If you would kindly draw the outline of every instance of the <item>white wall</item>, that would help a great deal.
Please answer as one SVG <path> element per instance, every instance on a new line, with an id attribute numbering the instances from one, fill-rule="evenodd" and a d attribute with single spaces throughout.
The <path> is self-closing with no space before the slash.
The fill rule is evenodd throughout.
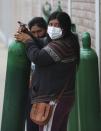
<path id="1" fill-rule="evenodd" d="M 95 23 L 96 27 L 95 30 L 96 28 L 96 34 L 95 32 L 96 36 L 96 45 L 95 43 L 96 47 L 96 51 L 98 56 L 99 68 L 100 84 L 100 91 L 101 89 L 101 36 L 100 38 L 101 32 L 101 1 L 99 0 L 97 0 L 95 5 L 96 13 L 95 18 L 96 16 L 96 25 Z"/>
<path id="2" fill-rule="evenodd" d="M 100 89 L 101 91 L 101 0 L 99 5 L 100 5 L 99 18 L 100 18 L 99 23 L 99 35 L 100 39 L 99 40 L 99 54 L 100 58 L 99 56 L 100 63 L 99 61 L 100 73 Z M 100 93 L 101 93 L 101 92 L 100 92 Z"/>
<path id="3" fill-rule="evenodd" d="M 0 31 L 3 32 L 4 36 L 5 34 L 7 45 L 10 38 L 11 40 L 17 28 L 17 21 L 19 20 L 23 22 L 27 22 L 26 23 L 32 18 L 32 1 L 34 0 L 15 0 L 17 1 L 13 0 L 0 0 Z"/>
<path id="4" fill-rule="evenodd" d="M 0 67 L 0 129 L 1 127 L 2 112 L 3 104 L 4 92 L 5 84 L 6 72 L 7 58 L 7 52 L 8 54 L 7 49 L 3 43 L 0 43 L 0 62 L 1 60 Z"/>

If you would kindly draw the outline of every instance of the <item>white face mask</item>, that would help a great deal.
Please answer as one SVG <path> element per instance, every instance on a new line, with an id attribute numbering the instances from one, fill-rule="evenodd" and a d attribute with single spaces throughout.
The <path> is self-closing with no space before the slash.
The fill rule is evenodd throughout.
<path id="1" fill-rule="evenodd" d="M 49 35 L 51 39 L 56 39 L 61 38 L 62 34 L 62 32 L 61 28 L 52 26 L 48 26 L 48 28 L 47 32 Z"/>

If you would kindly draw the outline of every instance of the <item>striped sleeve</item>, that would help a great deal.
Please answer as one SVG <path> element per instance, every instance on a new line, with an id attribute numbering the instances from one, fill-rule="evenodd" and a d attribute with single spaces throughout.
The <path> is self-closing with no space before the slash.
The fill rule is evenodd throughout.
<path id="1" fill-rule="evenodd" d="M 56 62 L 61 60 L 60 56 L 48 45 L 47 46 L 43 48 L 51 57 L 55 62 L 56 60 Z"/>

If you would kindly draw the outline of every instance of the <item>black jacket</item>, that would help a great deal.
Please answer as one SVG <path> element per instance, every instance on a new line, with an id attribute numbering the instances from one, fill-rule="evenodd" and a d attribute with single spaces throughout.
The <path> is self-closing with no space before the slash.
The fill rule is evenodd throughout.
<path id="1" fill-rule="evenodd" d="M 42 48 L 40 48 L 36 41 L 27 41 L 26 44 L 26 49 L 29 60 L 35 63 L 35 69 L 34 74 L 32 77 L 32 81 L 31 85 L 32 91 L 32 103 L 37 102 L 49 101 L 55 98 L 60 92 L 64 87 L 66 83 L 67 84 L 66 89 L 64 93 L 66 95 L 74 95 L 75 85 L 76 67 L 76 61 L 77 57 L 76 53 L 75 42 L 79 42 L 74 38 L 74 41 L 71 36 L 68 38 L 59 40 L 51 42 L 49 44 Z"/>

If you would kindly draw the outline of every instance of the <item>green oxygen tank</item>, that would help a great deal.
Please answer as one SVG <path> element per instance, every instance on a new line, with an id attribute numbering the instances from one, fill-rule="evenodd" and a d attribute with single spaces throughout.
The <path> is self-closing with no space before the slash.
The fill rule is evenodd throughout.
<path id="1" fill-rule="evenodd" d="M 27 57 L 26 54 L 25 47 L 23 43 L 16 41 L 15 41 L 11 43 L 8 50 L 8 59 L 7 64 L 6 79 L 5 83 L 4 100 L 3 109 L 2 118 L 1 127 L 1 131 L 24 131 L 25 129 L 25 122 L 26 108 L 28 93 L 29 80 L 30 72 L 30 62 Z"/>
<path id="2" fill-rule="evenodd" d="M 77 73 L 76 82 L 76 100 L 74 108 L 70 115 L 70 117 L 68 127 L 68 131 L 101 131 L 100 116 L 100 97 L 99 84 L 99 80 L 98 63 L 98 58 L 96 53 L 91 47 L 91 38 L 89 33 L 88 32 L 84 32 L 82 36 L 82 47 L 80 50 L 80 63 L 79 68 Z"/>
<path id="3" fill-rule="evenodd" d="M 67 131 L 79 131 L 78 128 L 79 130 L 78 124 L 78 120 L 79 122 L 78 117 L 78 112 L 77 101 L 76 99 L 73 107 L 70 113 L 67 127 Z"/>
<path id="4" fill-rule="evenodd" d="M 88 32 L 84 32 L 82 36 L 82 43 L 83 47 L 81 48 L 80 57 L 81 57 L 80 64 L 77 76 L 77 88 L 78 106 L 79 112 L 78 112 L 80 128 L 79 131 L 101 131 L 100 122 L 100 98 L 99 83 L 99 79 L 98 62 L 98 58 L 96 53 L 91 47 L 91 38 L 89 33 Z"/>

